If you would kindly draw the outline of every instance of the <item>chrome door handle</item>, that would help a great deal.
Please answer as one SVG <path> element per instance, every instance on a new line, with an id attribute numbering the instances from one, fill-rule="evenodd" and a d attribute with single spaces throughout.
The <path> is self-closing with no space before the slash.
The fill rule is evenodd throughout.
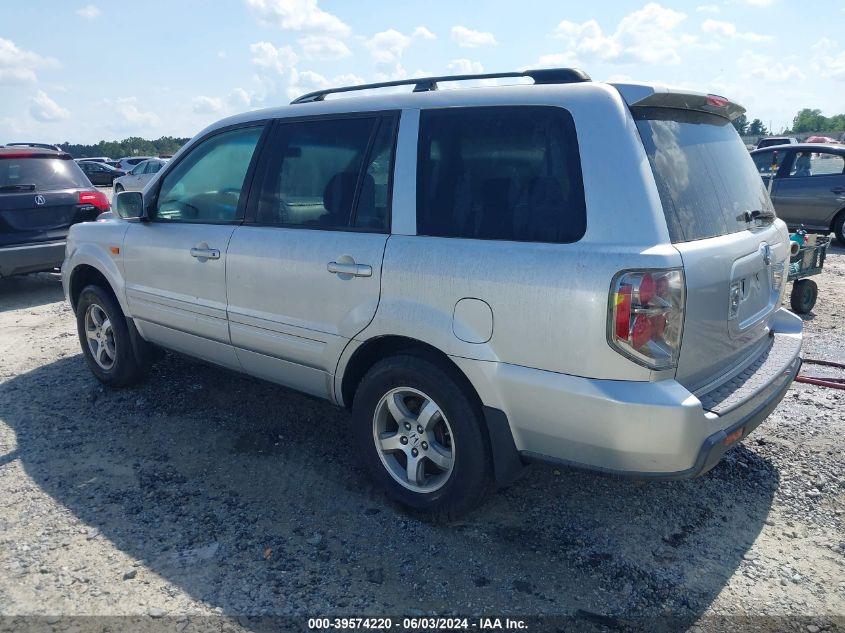
<path id="1" fill-rule="evenodd" d="M 190 248 L 190 256 L 201 259 L 220 259 L 220 253 L 219 249 L 203 248 L 195 248 Z"/>
<path id="2" fill-rule="evenodd" d="M 327 264 L 327 271 L 334 274 L 343 274 L 360 277 L 372 277 L 372 267 L 368 265 L 352 263 L 340 263 L 332 261 Z"/>

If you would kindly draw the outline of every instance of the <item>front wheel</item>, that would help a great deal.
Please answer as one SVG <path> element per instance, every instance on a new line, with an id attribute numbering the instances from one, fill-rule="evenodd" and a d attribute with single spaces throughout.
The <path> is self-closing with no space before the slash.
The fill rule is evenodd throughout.
<path id="1" fill-rule="evenodd" d="M 114 185 L 114 193 L 119 193 L 124 191 L 125 190 L 123 186 L 122 185 L 118 183 L 119 184 Z"/>
<path id="2" fill-rule="evenodd" d="M 808 279 L 802 279 L 794 282 L 790 298 L 790 303 L 793 311 L 798 314 L 805 314 L 810 312 L 813 308 L 817 300 L 818 290 L 817 284 L 813 281 Z"/>
<path id="3" fill-rule="evenodd" d="M 840 246 L 845 247 L 845 210 L 841 211 L 833 225 L 833 231 L 838 242 Z"/>
<path id="4" fill-rule="evenodd" d="M 108 291 L 97 285 L 90 285 L 82 290 L 76 309 L 78 333 L 85 360 L 95 377 L 106 385 L 118 387 L 134 383 L 145 375 L 149 365 L 147 360 L 136 355 L 136 347 L 132 343 L 129 327 L 120 307 L 112 295 Z"/>
<path id="5" fill-rule="evenodd" d="M 391 497 L 407 508 L 433 518 L 449 519 L 465 514 L 481 502 L 492 482 L 492 464 L 481 413 L 477 404 L 451 372 L 445 370 L 434 361 L 410 355 L 402 355 L 381 360 L 366 375 L 359 386 L 353 401 L 353 424 L 359 450 L 365 466 Z"/>

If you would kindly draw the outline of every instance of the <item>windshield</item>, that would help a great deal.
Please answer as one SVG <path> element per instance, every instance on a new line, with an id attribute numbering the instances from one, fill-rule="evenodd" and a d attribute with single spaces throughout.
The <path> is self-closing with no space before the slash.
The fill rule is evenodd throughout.
<path id="1" fill-rule="evenodd" d="M 773 210 L 764 185 L 750 156 L 735 129 L 727 119 L 716 115 L 687 110 L 664 108 L 634 108 L 633 113 L 657 184 L 672 243 L 685 242 L 719 236 L 748 229 L 745 212 Z"/>
<path id="2" fill-rule="evenodd" d="M 41 157 L 11 157 L 5 158 L 0 155 L 0 191 L 9 191 L 21 189 L 40 191 L 80 188 L 90 188 L 90 183 L 81 169 L 73 160 Z"/>

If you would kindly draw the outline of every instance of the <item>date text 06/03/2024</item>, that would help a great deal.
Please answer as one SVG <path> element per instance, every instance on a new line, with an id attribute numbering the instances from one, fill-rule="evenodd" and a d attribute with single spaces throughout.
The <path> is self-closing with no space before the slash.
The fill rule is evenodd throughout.
<path id="1" fill-rule="evenodd" d="M 408 617 L 397 619 L 384 617 L 366 618 L 347 617 L 337 618 L 318 617 L 308 619 L 308 629 L 317 631 L 362 629 L 369 630 L 388 630 L 396 628 L 411 631 L 415 630 L 424 631 L 451 630 L 526 630 L 528 627 L 526 621 L 519 619 L 491 617 L 467 618 L 425 617 Z"/>

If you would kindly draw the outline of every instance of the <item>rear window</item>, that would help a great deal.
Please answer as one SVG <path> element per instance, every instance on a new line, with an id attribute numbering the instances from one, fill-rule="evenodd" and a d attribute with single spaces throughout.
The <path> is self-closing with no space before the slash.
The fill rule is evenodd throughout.
<path id="1" fill-rule="evenodd" d="M 417 184 L 417 234 L 477 239 L 565 243 L 579 240 L 586 230 L 586 209 L 577 140 L 571 115 L 564 108 L 543 106 L 493 106 L 429 110 L 421 112 Z"/>
<path id="2" fill-rule="evenodd" d="M 745 213 L 757 210 L 773 210 L 758 170 L 736 131 L 728 120 L 720 116 L 687 110 L 663 108 L 634 108 L 633 112 L 658 188 L 672 243 L 698 240 L 738 232 L 746 229 Z"/>
<path id="3" fill-rule="evenodd" d="M 8 191 L 18 189 L 41 191 L 76 188 L 91 188 L 90 182 L 81 169 L 73 160 L 41 157 L 14 157 L 4 158 L 0 155 L 0 191 Z"/>

